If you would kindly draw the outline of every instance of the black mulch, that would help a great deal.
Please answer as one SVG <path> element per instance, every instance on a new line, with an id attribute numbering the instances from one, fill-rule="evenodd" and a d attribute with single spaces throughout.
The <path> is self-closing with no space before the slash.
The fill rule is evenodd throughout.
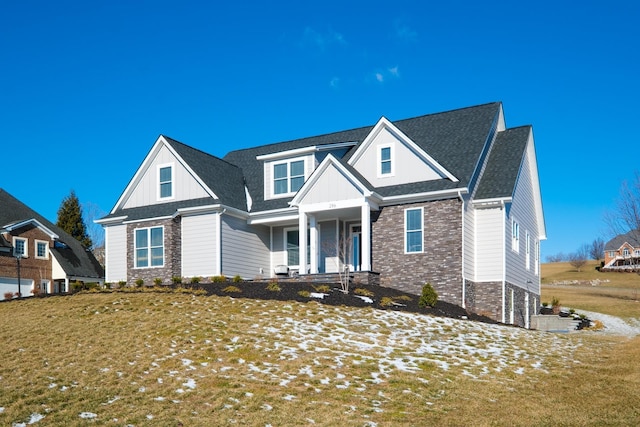
<path id="1" fill-rule="evenodd" d="M 191 286 L 205 290 L 209 295 L 229 296 L 235 298 L 308 302 L 313 301 L 321 304 L 337 306 L 368 307 L 384 310 L 418 313 L 460 319 L 466 319 L 488 323 L 498 323 L 493 319 L 468 312 L 459 306 L 439 300 L 435 306 L 422 308 L 418 304 L 419 296 L 407 293 L 388 287 L 370 285 L 362 286 L 351 286 L 348 294 L 343 293 L 338 284 L 328 284 L 330 291 L 321 299 L 300 295 L 299 291 L 306 291 L 310 293 L 317 293 L 318 283 L 298 282 L 279 282 L 280 292 L 267 289 L 268 282 L 225 282 L 223 283 L 202 283 Z M 353 293 L 356 288 L 365 289 L 373 293 L 372 299 L 373 303 L 367 302 Z M 392 298 L 396 303 L 391 306 L 384 306 L 380 303 L 384 297 Z M 238 288 L 241 292 L 230 292 L 227 288 L 231 286 Z M 410 298 L 410 300 L 399 298 L 404 296 Z"/>

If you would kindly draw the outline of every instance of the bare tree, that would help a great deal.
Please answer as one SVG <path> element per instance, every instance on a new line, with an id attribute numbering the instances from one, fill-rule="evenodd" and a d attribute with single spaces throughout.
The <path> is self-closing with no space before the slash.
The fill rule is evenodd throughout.
<path id="1" fill-rule="evenodd" d="M 625 234 L 631 232 L 636 240 L 640 242 L 640 173 L 636 171 L 634 182 L 624 181 L 621 186 L 620 193 L 616 203 L 616 207 L 614 211 L 610 211 L 605 214 L 605 221 L 608 225 L 613 235 Z"/>
<path id="2" fill-rule="evenodd" d="M 350 275 L 350 271 L 349 264 L 346 263 L 347 258 L 350 253 L 352 245 L 352 239 L 348 238 L 340 237 L 339 241 L 331 240 L 324 241 L 322 245 L 323 251 L 330 257 L 328 257 L 334 265 L 338 272 L 342 293 L 349 293 Z"/>
<path id="3" fill-rule="evenodd" d="M 569 257 L 569 263 L 574 267 L 580 272 L 582 267 L 587 263 L 590 249 L 588 244 L 584 244 L 579 247 L 577 251 L 570 254 Z"/>
<path id="4" fill-rule="evenodd" d="M 564 253 L 560 252 L 556 254 L 547 255 L 546 258 L 547 262 L 551 263 L 560 262 L 566 261 L 568 258 Z"/>
<path id="5" fill-rule="evenodd" d="M 600 237 L 599 237 L 595 239 L 594 240 L 591 244 L 589 252 L 591 259 L 598 260 L 598 261 L 604 257 L 604 252 L 605 244 L 604 240 Z"/>

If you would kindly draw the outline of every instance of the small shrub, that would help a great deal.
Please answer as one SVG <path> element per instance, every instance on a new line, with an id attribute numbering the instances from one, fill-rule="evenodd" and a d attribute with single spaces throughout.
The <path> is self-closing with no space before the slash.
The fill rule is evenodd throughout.
<path id="1" fill-rule="evenodd" d="M 388 297 L 384 296 L 386 297 L 382 297 L 380 301 L 380 306 L 384 307 L 388 307 L 394 305 L 394 301 L 392 298 Z"/>
<path id="2" fill-rule="evenodd" d="M 192 284 L 196 284 L 200 283 L 201 279 L 199 276 L 193 276 L 195 277 L 191 277 L 190 282 Z"/>
<path id="3" fill-rule="evenodd" d="M 223 292 L 228 293 L 241 293 L 241 289 L 238 288 L 238 287 L 232 285 L 225 287 L 223 290 Z"/>
<path id="4" fill-rule="evenodd" d="M 309 291 L 305 290 L 300 290 L 299 292 L 298 290 L 298 295 L 303 296 L 301 297 L 309 298 L 311 294 Z"/>
<path id="5" fill-rule="evenodd" d="M 126 284 L 126 281 L 122 280 L 118 282 L 118 286 L 121 288 L 126 286 L 127 282 Z"/>
<path id="6" fill-rule="evenodd" d="M 139 278 L 135 280 L 135 283 L 137 287 L 142 287 L 144 283 L 144 280 L 140 278 Z"/>
<path id="7" fill-rule="evenodd" d="M 326 293 L 330 292 L 330 287 L 327 285 L 314 285 L 312 286 L 316 292 L 322 293 Z"/>
<path id="8" fill-rule="evenodd" d="M 399 295 L 401 296 L 394 297 L 393 300 L 396 301 L 412 301 L 412 298 L 407 295 Z"/>
<path id="9" fill-rule="evenodd" d="M 216 283 L 221 283 L 226 282 L 226 278 L 224 275 L 220 275 L 218 276 L 214 276 L 211 278 L 211 282 Z"/>
<path id="10" fill-rule="evenodd" d="M 417 304 L 421 307 L 434 307 L 436 304 L 438 299 L 438 295 L 430 283 L 426 283 L 422 289 L 422 293 Z"/>
<path id="11" fill-rule="evenodd" d="M 108 290 L 111 290 L 112 288 L 112 284 L 109 282 L 105 282 L 104 284 L 104 288 Z"/>
<path id="12" fill-rule="evenodd" d="M 153 282 L 155 286 L 160 286 L 162 283 L 162 279 L 158 277 L 157 277 L 153 279 Z"/>
<path id="13" fill-rule="evenodd" d="M 172 283 L 176 285 L 181 284 L 182 282 L 182 278 L 179 276 L 173 276 L 172 279 Z"/>
<path id="14" fill-rule="evenodd" d="M 551 301 L 552 310 L 554 314 L 559 314 L 560 312 L 560 303 L 559 299 L 554 296 L 553 298 L 552 296 L 552 303 Z"/>
<path id="15" fill-rule="evenodd" d="M 89 282 L 91 283 L 86 283 L 84 286 L 85 289 L 90 290 L 98 290 L 100 286 L 99 283 L 95 282 Z"/>
<path id="16" fill-rule="evenodd" d="M 80 282 L 76 281 L 70 284 L 71 290 L 73 292 L 77 292 L 83 289 L 83 284 Z"/>
<path id="17" fill-rule="evenodd" d="M 355 294 L 358 295 L 370 297 L 374 297 L 376 295 L 371 291 L 370 290 L 363 288 L 356 288 L 354 291 Z"/>
<path id="18" fill-rule="evenodd" d="M 268 284 L 266 288 L 266 289 L 273 292 L 280 292 L 281 290 L 281 288 L 277 282 L 274 281 L 269 283 Z"/>
<path id="19" fill-rule="evenodd" d="M 236 283 L 242 282 L 243 280 L 241 276 L 239 275 L 235 275 L 233 278 L 233 282 Z"/>
<path id="20" fill-rule="evenodd" d="M 5 292 L 3 295 L 5 300 L 13 299 L 14 295 L 14 293 L 12 292 Z"/>
<path id="21" fill-rule="evenodd" d="M 33 296 L 39 296 L 41 294 L 41 290 L 39 288 L 35 288 L 30 291 Z"/>

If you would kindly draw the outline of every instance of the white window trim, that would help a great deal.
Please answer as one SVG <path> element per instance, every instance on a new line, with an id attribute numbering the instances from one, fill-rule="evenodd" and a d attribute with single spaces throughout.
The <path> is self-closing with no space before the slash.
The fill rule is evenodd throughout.
<path id="1" fill-rule="evenodd" d="M 166 252 L 165 237 L 165 230 L 163 225 L 159 225 L 157 226 L 141 227 L 133 229 L 133 268 L 136 269 L 163 268 L 165 265 Z M 162 261 L 162 265 L 151 265 L 151 239 L 150 230 L 155 228 L 161 228 L 163 240 L 162 245 L 163 252 Z M 148 252 L 148 265 L 139 267 L 137 261 L 137 243 L 136 238 L 138 230 L 147 230 L 148 244 L 147 248 Z"/>
<path id="2" fill-rule="evenodd" d="M 377 146 L 377 161 L 376 165 L 377 175 L 378 178 L 384 178 L 391 177 L 395 176 L 395 152 L 393 144 L 381 144 Z M 391 166 L 389 173 L 382 174 L 382 151 L 385 147 L 390 149 L 390 157 L 389 161 Z"/>
<path id="3" fill-rule="evenodd" d="M 17 255 L 15 251 L 17 241 L 21 241 L 24 242 L 24 251 L 22 255 L 21 253 L 21 258 L 28 258 L 29 251 L 28 250 L 28 239 L 26 238 L 13 236 L 13 245 L 14 249 L 13 254 L 15 256 Z"/>
<path id="4" fill-rule="evenodd" d="M 306 183 L 308 176 L 307 168 L 308 162 L 308 157 L 298 157 L 296 158 L 284 159 L 271 162 L 268 165 L 270 172 L 270 177 L 268 182 L 270 199 L 282 198 L 294 196 L 298 191 L 290 191 L 291 187 L 291 178 L 290 171 L 291 163 L 302 161 L 303 163 L 304 174 L 303 178 Z M 276 165 L 280 165 L 283 164 L 287 164 L 287 186 L 288 192 L 276 194 L 275 189 L 275 175 L 274 171 Z"/>
<path id="5" fill-rule="evenodd" d="M 415 208 L 406 208 L 404 211 L 404 224 L 403 228 L 404 232 L 404 254 L 417 254 L 424 253 L 424 207 L 417 207 Z M 409 211 L 414 211 L 419 209 L 420 213 L 421 225 L 420 229 L 421 237 L 421 247 L 420 251 L 407 251 L 407 233 L 410 231 L 414 232 L 418 230 L 408 230 L 407 227 L 407 216 Z"/>
<path id="6" fill-rule="evenodd" d="M 36 259 L 48 259 L 49 257 L 49 244 L 47 241 L 39 240 L 35 239 L 34 255 Z M 45 255 L 43 256 L 39 256 L 38 253 L 38 246 L 39 244 L 43 244 L 46 246 L 45 251 Z"/>
<path id="7" fill-rule="evenodd" d="M 157 191 L 157 201 L 171 200 L 175 198 L 175 167 L 174 163 L 166 163 L 164 164 L 158 164 L 157 167 L 156 179 Z M 171 196 L 167 197 L 161 197 L 161 188 L 160 173 L 161 169 L 166 168 L 170 168 L 171 174 L 171 181 L 170 179 L 171 187 Z"/>
<path id="8" fill-rule="evenodd" d="M 519 253 L 519 245 L 520 241 L 519 236 L 519 223 L 514 219 L 512 219 L 512 251 Z"/>

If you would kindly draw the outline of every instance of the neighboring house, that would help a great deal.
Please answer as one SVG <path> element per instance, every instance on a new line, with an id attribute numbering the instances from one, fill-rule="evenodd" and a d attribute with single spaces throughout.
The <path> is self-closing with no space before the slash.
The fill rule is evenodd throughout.
<path id="1" fill-rule="evenodd" d="M 631 231 L 625 234 L 621 234 L 608 241 L 605 246 L 604 261 L 604 265 L 603 269 L 622 270 L 629 269 L 640 268 L 640 231 Z"/>
<path id="2" fill-rule="evenodd" d="M 506 129 L 501 102 L 482 105 L 392 122 L 383 117 L 373 126 L 229 152 L 222 160 L 161 134 L 108 215 L 98 221 L 106 230 L 106 281 L 132 283 L 139 277 L 149 284 L 156 277 L 169 284 L 172 277 L 241 276 L 248 279 L 274 276 L 276 270 L 301 274 L 332 273 L 347 264 L 361 283 L 377 283 L 420 295 L 423 285 L 430 281 L 441 299 L 509 323 L 529 326 L 529 317 L 537 311 L 540 295 L 540 241 L 546 238 L 532 126 Z"/>
<path id="3" fill-rule="evenodd" d="M 71 282 L 85 282 L 104 283 L 104 270 L 95 259 L 91 253 L 83 248 L 79 241 L 34 211 L 5 191 L 0 188 L 0 300 L 4 298 L 5 293 L 18 293 L 18 288 L 23 297 L 31 296 L 35 293 L 60 293 L 69 291 Z M 20 273 L 18 281 L 18 268 Z"/>

